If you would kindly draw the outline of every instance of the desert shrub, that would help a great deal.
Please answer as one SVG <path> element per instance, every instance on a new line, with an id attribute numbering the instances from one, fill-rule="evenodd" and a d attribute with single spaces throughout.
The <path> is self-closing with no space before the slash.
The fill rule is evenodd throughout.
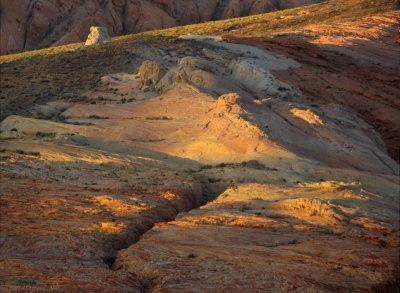
<path id="1" fill-rule="evenodd" d="M 51 138 L 56 136 L 56 133 L 50 133 L 40 132 L 36 132 L 36 137 L 41 138 Z"/>
<path id="2" fill-rule="evenodd" d="M 170 117 L 164 116 L 149 116 L 151 117 L 146 117 L 146 120 L 174 120 Z"/>
<path id="3" fill-rule="evenodd" d="M 92 119 L 109 119 L 109 117 L 104 117 L 96 115 L 91 115 L 87 118 Z"/>
<path id="4" fill-rule="evenodd" d="M 19 149 L 18 148 L 15 152 L 18 154 L 25 155 L 36 156 L 40 156 L 40 152 L 32 151 L 33 152 L 26 151 Z"/>

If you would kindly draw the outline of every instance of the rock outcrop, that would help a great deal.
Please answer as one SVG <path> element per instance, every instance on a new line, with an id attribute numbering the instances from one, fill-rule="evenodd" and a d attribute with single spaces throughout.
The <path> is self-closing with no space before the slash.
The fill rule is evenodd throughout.
<path id="1" fill-rule="evenodd" d="M 110 36 L 109 36 L 106 28 L 102 27 L 91 27 L 90 30 L 90 32 L 87 39 L 85 43 L 86 46 L 97 45 L 103 44 L 108 42 L 111 40 Z"/>
<path id="2" fill-rule="evenodd" d="M 226 38 L 227 41 L 255 46 L 274 51 L 279 54 L 284 53 L 302 64 L 302 68 L 297 68 L 292 71 L 275 72 L 280 80 L 299 88 L 311 101 L 327 103 L 335 103 L 343 105 L 356 111 L 382 135 L 389 153 L 394 159 L 400 162 L 400 112 L 399 93 L 397 88 L 400 78 L 398 73 L 400 69 L 399 46 L 397 42 L 399 11 L 387 14 L 363 18 L 356 21 L 341 23 L 334 27 L 327 25 L 312 25 L 301 31 L 289 33 L 273 39 L 257 38 Z M 310 38 L 313 42 L 304 42 L 303 37 Z M 318 67 L 324 68 L 325 74 L 319 72 Z"/>
<path id="3" fill-rule="evenodd" d="M 35 55 L 31 52 L 1 57 L 0 128 L 0 203 L 1 211 L 0 292 L 44 291 L 59 292 L 227 292 L 397 292 L 399 280 L 399 164 L 390 158 L 382 137 L 388 142 L 387 134 L 367 114 L 400 117 L 396 91 L 400 72 L 395 64 L 387 65 L 383 57 L 396 56 L 394 37 L 398 12 L 326 27 L 320 36 L 313 27 L 313 38 L 307 42 L 295 30 L 290 37 L 229 38 L 234 44 L 216 38 L 188 36 L 170 42 L 161 37 L 111 43 L 94 49 L 58 51 L 56 55 Z M 355 46 L 354 35 L 361 36 L 368 46 Z M 172 10 L 167 1 L 156 1 L 163 9 Z M 354 27 L 354 34 L 339 34 L 340 30 Z M 335 1 L 318 7 L 336 9 Z M 324 31 L 339 30 L 332 37 Z M 328 48 L 320 37 L 332 42 Z M 313 14 L 318 6 L 309 9 Z"/>
<path id="4" fill-rule="evenodd" d="M 165 60 L 166 52 L 162 51 L 155 62 L 145 61 L 137 74 L 122 73 L 105 76 L 86 94 L 89 100 L 59 104 L 35 106 L 32 112 L 42 120 L 12 115 L 0 122 L 2 197 L 2 245 L 0 263 L 5 268 L 3 288 L 8 292 L 20 291 L 22 282 L 31 282 L 33 288 L 50 288 L 66 292 L 185 292 L 193 288 L 201 292 L 271 292 L 283 290 L 298 292 L 330 292 L 367 291 L 394 281 L 398 266 L 398 164 L 389 157 L 377 132 L 353 112 L 338 105 L 306 105 L 298 97 L 298 91 L 287 85 L 280 95 L 273 90 L 281 82 L 270 69 L 277 63 L 282 67 L 295 63 L 289 58 L 258 50 L 245 56 L 252 66 L 259 87 L 229 70 L 227 65 L 245 58 L 237 46 L 223 43 L 181 41 L 194 55 L 183 56 L 172 63 Z M 272 90 L 263 87 L 265 79 Z M 245 53 L 252 47 L 242 46 Z M 149 96 L 143 96 L 144 85 Z"/>
<path id="5" fill-rule="evenodd" d="M 154 89 L 155 86 L 161 79 L 166 73 L 166 70 L 163 65 L 160 64 L 156 62 L 150 61 L 144 61 L 139 69 L 139 71 L 140 85 L 142 90 L 145 91 L 149 90 Z"/>
<path id="6" fill-rule="evenodd" d="M 198 0 L 106 0 L 99 5 L 99 1 L 93 0 L 82 1 L 74 0 L 57 1 L 25 0 L 16 1 L 0 0 L 0 6 L 1 10 L 0 19 L 1 35 L 0 54 L 7 54 L 76 42 L 84 41 L 89 32 L 89 28 L 94 25 L 106 27 L 111 36 L 115 36 L 132 33 L 181 25 L 254 14 L 319 2 L 319 0 L 284 0 L 280 1 L 262 0 L 248 0 L 244 1 L 228 0 L 212 0 L 208 1 Z"/>

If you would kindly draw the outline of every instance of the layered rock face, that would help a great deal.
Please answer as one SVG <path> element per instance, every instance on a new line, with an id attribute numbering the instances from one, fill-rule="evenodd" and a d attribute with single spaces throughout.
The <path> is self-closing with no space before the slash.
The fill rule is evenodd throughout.
<path id="1" fill-rule="evenodd" d="M 0 4 L 1 10 L 0 20 L 1 26 L 1 37 L 0 54 L 7 54 L 76 42 L 84 41 L 89 32 L 89 28 L 94 25 L 106 27 L 111 36 L 126 34 L 181 25 L 254 14 L 320 2 L 319 0 L 248 0 L 244 1 L 230 0 L 210 0 L 206 1 L 196 0 L 90 0 L 45 1 L 39 0 L 30 1 L 26 0 L 16 1 L 1 0 Z"/>

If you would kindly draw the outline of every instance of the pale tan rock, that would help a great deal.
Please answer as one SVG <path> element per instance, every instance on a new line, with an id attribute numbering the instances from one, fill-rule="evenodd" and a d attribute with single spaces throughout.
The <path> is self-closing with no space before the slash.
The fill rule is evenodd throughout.
<path id="1" fill-rule="evenodd" d="M 86 41 L 85 44 L 87 46 L 97 45 L 104 44 L 110 41 L 111 40 L 110 36 L 109 36 L 106 28 L 104 27 L 91 27 L 90 30 L 90 32 Z"/>
<path id="2" fill-rule="evenodd" d="M 160 64 L 156 62 L 152 61 L 144 61 L 140 67 L 139 70 L 139 75 L 141 87 L 143 89 L 149 89 L 153 90 L 156 85 L 163 77 L 166 74 L 167 70 Z"/>

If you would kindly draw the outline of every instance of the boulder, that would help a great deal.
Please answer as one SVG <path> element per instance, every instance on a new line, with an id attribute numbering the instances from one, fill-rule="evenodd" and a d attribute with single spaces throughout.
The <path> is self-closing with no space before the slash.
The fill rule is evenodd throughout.
<path id="1" fill-rule="evenodd" d="M 168 71 L 162 65 L 156 62 L 152 61 L 144 61 L 141 66 L 139 70 L 140 86 L 142 90 L 152 90 L 156 87 L 155 86 L 162 78 L 166 73 Z"/>
<path id="2" fill-rule="evenodd" d="M 106 28 L 104 27 L 99 27 L 93 26 L 90 28 L 90 32 L 86 41 L 85 45 L 87 46 L 103 44 L 109 42 L 111 39 Z"/>

